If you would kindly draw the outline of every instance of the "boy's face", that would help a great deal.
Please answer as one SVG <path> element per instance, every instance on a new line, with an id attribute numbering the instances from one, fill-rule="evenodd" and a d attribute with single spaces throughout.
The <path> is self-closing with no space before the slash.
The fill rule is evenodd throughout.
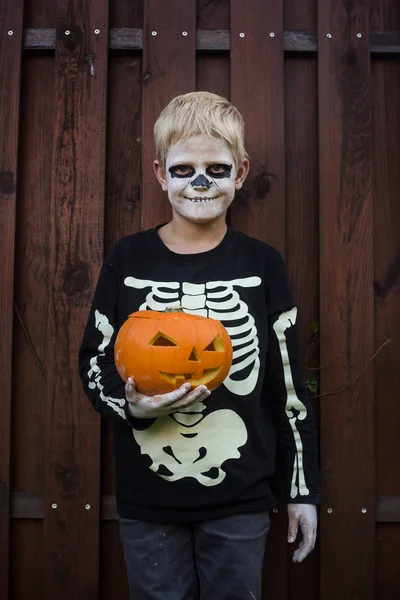
<path id="1" fill-rule="evenodd" d="M 167 191 L 174 215 L 195 223 L 208 223 L 219 220 L 224 219 L 228 208 L 232 202 L 236 191 L 241 188 L 249 170 L 249 163 L 246 158 L 237 173 L 233 157 L 225 141 L 221 139 L 207 136 L 199 135 L 170 146 L 164 171 L 156 160 L 154 162 L 154 170 L 163 190 Z"/>

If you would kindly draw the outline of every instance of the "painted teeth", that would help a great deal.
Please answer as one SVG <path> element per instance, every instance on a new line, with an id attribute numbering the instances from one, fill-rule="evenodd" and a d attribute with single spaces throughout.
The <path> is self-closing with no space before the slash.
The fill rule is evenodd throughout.
<path id="1" fill-rule="evenodd" d="M 197 202 L 200 201 L 198 202 L 206 201 L 210 201 L 214 199 L 215 198 L 199 197 L 195 197 L 193 198 L 189 198 L 189 200 Z"/>

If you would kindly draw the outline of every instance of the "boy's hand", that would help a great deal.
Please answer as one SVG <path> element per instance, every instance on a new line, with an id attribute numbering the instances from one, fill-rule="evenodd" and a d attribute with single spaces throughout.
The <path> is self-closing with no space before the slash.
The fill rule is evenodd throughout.
<path id="1" fill-rule="evenodd" d="M 178 389 L 168 393 L 151 396 L 140 394 L 136 389 L 135 382 L 131 376 L 127 381 L 125 387 L 125 392 L 128 403 L 131 416 L 141 419 L 147 419 L 161 417 L 171 414 L 207 398 L 211 393 L 206 386 L 202 385 L 192 390 L 190 384 L 184 384 Z"/>
<path id="2" fill-rule="evenodd" d="M 299 547 L 294 553 L 293 558 L 293 562 L 302 562 L 313 549 L 315 545 L 317 530 L 317 513 L 315 505 L 307 504 L 288 504 L 288 515 L 289 519 L 288 532 L 288 542 L 293 543 L 297 537 L 299 524 L 304 538 L 300 541 Z"/>

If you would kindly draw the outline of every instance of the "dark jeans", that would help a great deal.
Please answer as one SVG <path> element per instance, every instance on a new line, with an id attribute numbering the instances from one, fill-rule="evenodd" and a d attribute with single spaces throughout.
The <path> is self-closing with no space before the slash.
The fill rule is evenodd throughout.
<path id="1" fill-rule="evenodd" d="M 198 523 L 186 524 L 168 524 L 152 523 L 120 518 L 120 535 L 124 551 L 130 588 L 131 600 L 260 600 L 262 568 L 266 540 L 270 525 L 269 514 L 265 512 L 240 514 Z"/>

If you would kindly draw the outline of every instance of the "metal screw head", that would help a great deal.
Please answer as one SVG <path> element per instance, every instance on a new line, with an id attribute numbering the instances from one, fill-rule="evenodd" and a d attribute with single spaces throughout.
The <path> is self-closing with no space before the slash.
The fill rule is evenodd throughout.
<path id="1" fill-rule="evenodd" d="M 328 508 L 327 511 L 328 514 L 332 514 L 333 510 L 332 508 Z"/>
<path id="2" fill-rule="evenodd" d="M 331 33 L 327 33 L 327 36 L 326 37 L 330 39 L 332 38 L 332 34 Z"/>
<path id="3" fill-rule="evenodd" d="M 362 33 L 357 33 L 357 37 L 360 38 L 362 38 Z"/>
<path id="4" fill-rule="evenodd" d="M 188 32 L 186 31 L 182 31 L 182 36 L 186 37 L 188 34 Z"/>
<path id="5" fill-rule="evenodd" d="M 11 30 L 9 30 L 8 33 L 9 36 L 12 36 L 13 35 L 13 31 Z"/>
<path id="6" fill-rule="evenodd" d="M 276 514 L 278 513 L 278 508 L 273 508 L 273 513 Z"/>
<path id="7" fill-rule="evenodd" d="M 367 508 L 362 508 L 362 511 L 360 511 L 364 514 L 367 513 Z"/>
<path id="8" fill-rule="evenodd" d="M 151 34 L 153 37 L 157 35 L 157 32 L 156 31 L 152 31 Z"/>
<path id="9" fill-rule="evenodd" d="M 245 33 L 242 32 L 238 35 L 242 38 L 244 38 L 245 37 Z"/>
<path id="10" fill-rule="evenodd" d="M 96 35 L 100 34 L 100 30 L 99 29 L 95 29 L 94 32 Z"/>
<path id="11" fill-rule="evenodd" d="M 69 36 L 70 34 L 70 30 L 66 30 L 65 33 L 66 36 Z"/>
<path id="12" fill-rule="evenodd" d="M 86 504 L 85 507 L 86 510 L 90 510 L 91 506 L 90 504 Z"/>
<path id="13" fill-rule="evenodd" d="M 55 503 L 54 503 L 51 505 L 53 509 L 56 509 L 57 508 L 57 504 Z"/>
<path id="14" fill-rule="evenodd" d="M 270 32 L 270 34 L 269 34 L 271 38 L 275 37 L 275 33 L 274 32 Z"/>

